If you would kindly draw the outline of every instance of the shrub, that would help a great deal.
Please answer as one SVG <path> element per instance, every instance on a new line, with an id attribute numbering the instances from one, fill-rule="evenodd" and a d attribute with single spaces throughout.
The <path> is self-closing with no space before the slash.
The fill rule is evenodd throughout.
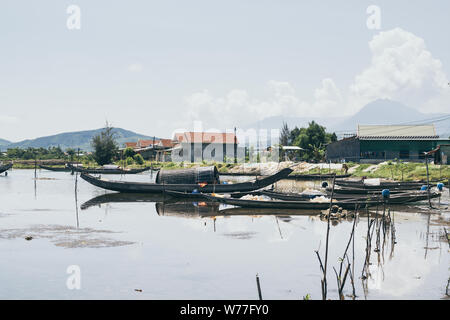
<path id="1" fill-rule="evenodd" d="M 123 153 L 125 159 L 129 157 L 133 157 L 137 154 L 136 153 L 131 147 L 127 147 L 124 151 L 124 155 Z"/>
<path id="2" fill-rule="evenodd" d="M 144 164 L 144 160 L 142 156 L 143 155 L 137 154 L 133 156 L 133 158 L 136 163 L 140 165 Z"/>
<path id="3" fill-rule="evenodd" d="M 132 157 L 128 157 L 126 160 L 126 164 L 128 165 L 132 165 L 134 162 L 133 158 Z"/>

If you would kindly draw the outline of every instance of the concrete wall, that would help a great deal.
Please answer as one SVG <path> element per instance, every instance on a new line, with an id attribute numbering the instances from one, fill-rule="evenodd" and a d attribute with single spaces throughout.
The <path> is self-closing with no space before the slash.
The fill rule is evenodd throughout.
<path id="1" fill-rule="evenodd" d="M 355 138 L 351 139 L 347 139 L 334 142 L 327 145 L 326 150 L 326 161 L 339 162 L 345 161 L 346 162 L 352 161 L 355 162 L 359 162 L 360 156 L 360 141 Z"/>

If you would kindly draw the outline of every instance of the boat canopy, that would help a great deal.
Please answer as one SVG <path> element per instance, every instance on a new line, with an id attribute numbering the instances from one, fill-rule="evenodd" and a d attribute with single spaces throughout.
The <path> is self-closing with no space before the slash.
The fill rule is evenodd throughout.
<path id="1" fill-rule="evenodd" d="M 201 183 L 214 184 L 220 184 L 219 176 L 219 172 L 215 166 L 209 166 L 207 167 L 200 167 L 188 169 L 172 170 L 160 170 L 157 174 L 155 182 L 159 184 L 197 184 Z"/>

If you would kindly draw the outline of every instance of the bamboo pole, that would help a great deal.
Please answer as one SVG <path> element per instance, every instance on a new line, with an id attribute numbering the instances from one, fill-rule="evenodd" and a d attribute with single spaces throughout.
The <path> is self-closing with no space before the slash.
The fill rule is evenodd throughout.
<path id="1" fill-rule="evenodd" d="M 322 291 L 323 300 L 326 300 L 327 292 L 327 283 L 326 276 L 327 272 L 328 252 L 329 240 L 330 222 L 331 210 L 332 206 L 332 202 L 334 194 L 335 182 L 336 175 L 334 173 L 333 180 L 332 191 L 330 199 L 330 204 L 329 211 L 327 219 L 327 228 L 326 241 L 325 258 L 325 262 L 323 271 L 324 275 L 322 282 L 322 283 L 323 293 Z"/>
<path id="2" fill-rule="evenodd" d="M 430 189 L 429 178 L 428 161 L 428 153 L 425 153 L 426 170 L 427 182 L 427 193 L 429 205 L 430 208 L 432 208 L 430 196 Z"/>
<path id="3" fill-rule="evenodd" d="M 260 282 L 258 274 L 256 274 L 256 280 L 258 292 L 259 300 L 263 300 L 262 295 L 260 284 Z"/>

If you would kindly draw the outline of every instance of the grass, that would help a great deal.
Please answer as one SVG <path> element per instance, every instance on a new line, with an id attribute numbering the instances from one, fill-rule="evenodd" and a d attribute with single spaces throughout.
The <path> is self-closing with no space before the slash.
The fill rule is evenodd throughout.
<path id="1" fill-rule="evenodd" d="M 375 170 L 368 172 L 363 170 L 375 165 L 373 164 L 361 163 L 361 164 L 349 162 L 347 166 L 353 170 L 352 175 L 354 177 L 381 178 L 407 181 L 418 180 L 426 180 L 426 167 L 424 163 L 404 162 L 397 162 L 393 161 L 386 164 L 378 165 Z M 225 173 L 237 165 L 232 163 L 209 162 L 205 161 L 198 163 L 194 163 L 182 162 L 178 163 L 174 162 L 166 162 L 146 161 L 141 166 L 135 163 L 124 166 L 127 168 L 141 168 L 145 166 L 152 166 L 156 168 L 169 169 L 175 169 L 190 168 L 200 166 L 210 166 L 215 165 L 220 173 Z M 446 180 L 450 178 L 450 165 L 442 165 L 428 164 L 430 180 L 435 180 L 442 179 Z M 328 174 L 329 172 L 339 174 L 343 174 L 344 170 L 330 169 L 326 167 L 321 169 L 317 167 L 305 172 L 294 172 L 294 174 L 310 174 L 317 173 Z M 14 162 L 14 169 L 34 169 L 34 161 Z M 99 167 L 94 161 L 89 161 L 86 159 L 82 159 L 83 167 Z M 123 161 L 115 161 L 116 165 L 122 166 Z M 55 165 L 55 167 L 63 167 L 63 165 Z M 52 165 L 50 159 L 48 165 Z"/>
<path id="2" fill-rule="evenodd" d="M 377 169 L 370 172 L 362 171 L 372 165 L 370 164 L 363 164 L 354 171 L 353 175 L 360 177 L 365 176 L 369 178 L 381 178 L 399 180 L 407 181 L 418 180 L 426 180 L 426 165 L 423 163 L 404 163 L 398 164 L 394 162 L 390 164 L 379 165 Z M 430 180 L 445 179 L 450 178 L 450 165 L 442 165 L 428 164 Z"/>

